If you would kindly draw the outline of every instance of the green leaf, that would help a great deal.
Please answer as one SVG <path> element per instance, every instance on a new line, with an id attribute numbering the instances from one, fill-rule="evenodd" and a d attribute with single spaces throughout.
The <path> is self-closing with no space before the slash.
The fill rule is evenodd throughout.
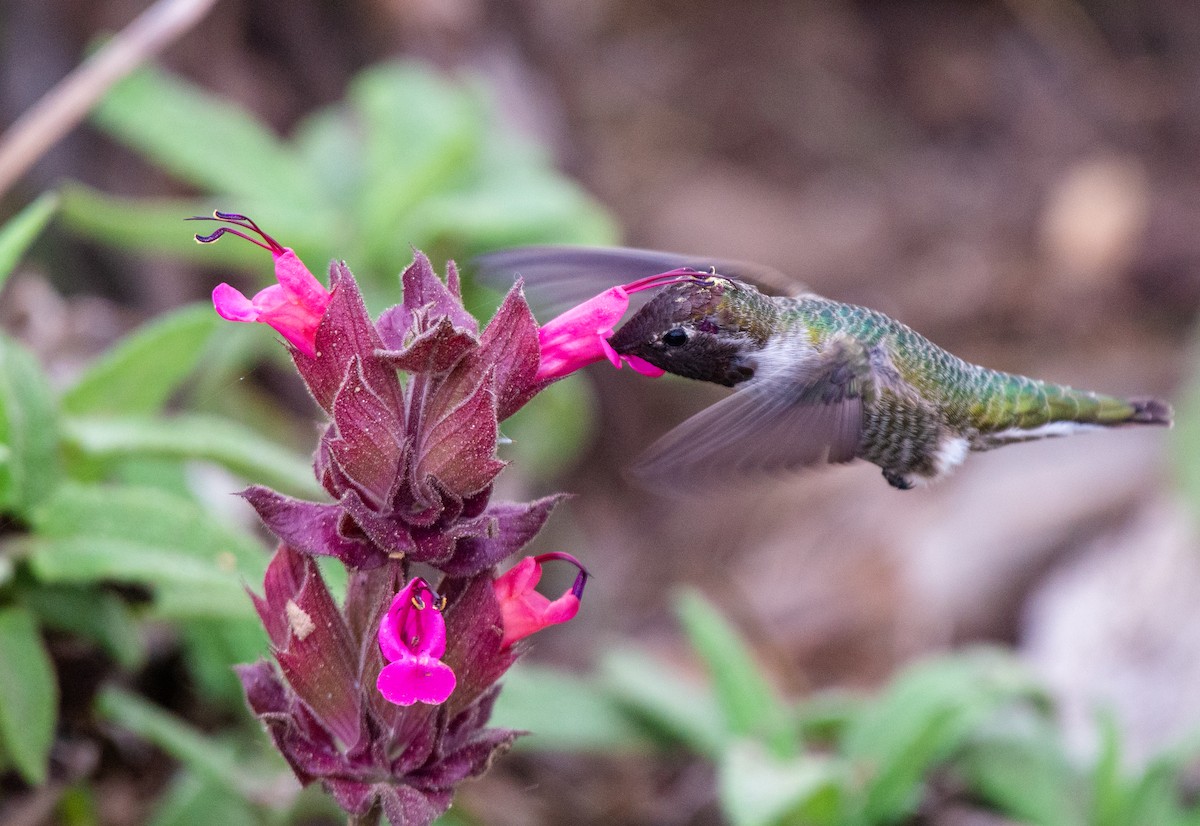
<path id="1" fill-rule="evenodd" d="M 735 826 L 772 826 L 776 824 L 794 824 L 806 826 L 832 826 L 843 823 L 844 788 L 848 781 L 844 768 L 831 759 L 805 754 L 781 760 L 771 755 L 758 742 L 742 740 L 729 745 L 718 765 L 718 785 L 721 804 L 727 818 Z"/>
<path id="2" fill-rule="evenodd" d="M 54 815 L 57 826 L 99 826 L 102 822 L 99 806 L 94 789 L 83 779 L 64 791 L 55 809 Z"/>
<path id="3" fill-rule="evenodd" d="M 72 414 L 150 414 L 158 412 L 194 370 L 205 353 L 205 345 L 222 322 L 209 305 L 197 305 L 183 308 L 156 319 L 131 334 L 93 363 L 61 400 L 63 411 Z"/>
<path id="4" fill-rule="evenodd" d="M 930 769 L 951 756 L 975 729 L 1001 708 L 1019 701 L 1041 699 L 1028 676 L 1012 658 L 996 652 L 983 651 L 920 663 L 908 670 L 890 685 L 884 695 L 860 714 L 847 729 L 841 751 L 866 776 L 861 816 L 869 823 L 899 820 L 911 813 L 920 800 L 923 780 Z"/>
<path id="5" fill-rule="evenodd" d="M 600 665 L 603 684 L 613 698 L 628 708 L 630 714 L 651 728 L 659 740 L 680 741 L 696 752 L 715 759 L 725 748 L 732 736 L 710 687 L 699 680 L 691 678 L 646 651 L 626 647 L 606 652 Z"/>
<path id="6" fill-rule="evenodd" d="M 265 794 L 274 778 L 260 766 L 247 765 L 235 749 L 193 728 L 180 719 L 135 694 L 113 687 L 107 687 L 97 695 L 96 710 L 99 716 L 133 733 L 158 747 L 200 776 L 244 798 L 251 799 Z"/>
<path id="7" fill-rule="evenodd" d="M 0 229 L 0 286 L 1 288 L 31 244 L 35 241 L 58 208 L 58 195 L 53 192 L 46 192 L 3 225 Z"/>
<path id="8" fill-rule="evenodd" d="M 230 420 L 204 415 L 179 415 L 168 418 L 120 418 L 72 417 L 63 422 L 65 440 L 74 449 L 90 459 L 107 460 L 134 457 L 154 457 L 184 460 L 204 460 L 218 464 L 249 481 L 266 485 L 287 493 L 312 499 L 323 499 L 326 495 L 314 478 L 310 462 L 268 441 L 256 433 Z"/>
<path id="9" fill-rule="evenodd" d="M 787 711 L 752 656 L 749 645 L 706 599 L 695 590 L 685 589 L 676 598 L 676 611 L 692 645 L 704 662 L 712 676 L 715 695 L 730 731 L 739 736 L 760 738 L 770 744 L 774 753 L 782 757 L 794 752 L 796 744 L 788 723 Z"/>
<path id="10" fill-rule="evenodd" d="M 271 195 L 282 201 L 317 204 L 320 200 L 291 151 L 257 119 L 248 112 L 171 74 L 145 67 L 115 86 L 95 110 L 94 121 L 112 136 L 138 150 L 187 183 L 234 197 Z"/>
<path id="11" fill-rule="evenodd" d="M 1120 747 L 1120 735 L 1116 721 L 1110 712 L 1099 715 L 1099 723 L 1101 746 L 1092 774 L 1093 796 L 1093 810 L 1091 820 L 1099 826 L 1122 826 L 1124 821 L 1125 797 L 1124 779 L 1121 772 Z"/>
<path id="12" fill-rule="evenodd" d="M 138 199 L 113 196 L 80 184 L 68 184 L 61 189 L 61 222 L 72 231 L 113 247 L 169 255 L 173 258 L 194 261 L 214 268 L 229 267 L 250 271 L 265 264 L 262 250 L 249 244 L 226 244 L 200 245 L 191 239 L 204 225 L 184 222 L 187 217 L 211 215 L 214 208 L 213 199 Z"/>
<path id="13" fill-rule="evenodd" d="M 644 748 L 647 742 L 628 718 L 604 691 L 595 687 L 593 682 L 558 670 L 521 663 L 508 671 L 491 720 L 492 725 L 532 732 L 531 736 L 519 739 L 517 747 L 551 751 L 608 751 Z"/>
<path id="14" fill-rule="evenodd" d="M 392 244 L 407 244 L 412 238 L 396 238 L 394 228 L 427 197 L 454 187 L 470 169 L 485 135 L 484 109 L 474 95 L 416 64 L 392 64 L 375 67 L 361 73 L 352 83 L 350 97 L 365 134 L 365 175 L 359 197 L 359 218 L 365 236 L 381 243 L 373 257 L 385 256 Z"/>
<path id="15" fill-rule="evenodd" d="M 23 515 L 50 492 L 57 483 L 60 470 L 58 450 L 57 414 L 45 376 L 33 356 L 12 340 L 0 334 L 0 512 L 13 512 Z"/>
<path id="16" fill-rule="evenodd" d="M 999 715 L 994 724 L 973 735 L 960 756 L 955 759 L 954 766 L 963 775 L 968 789 L 1007 815 L 1033 826 L 1086 826 L 1091 822 L 1088 817 L 1089 795 L 1082 778 L 1072 765 L 1065 752 L 1061 739 L 1047 718 L 1040 715 Z"/>
<path id="17" fill-rule="evenodd" d="M 1127 786 L 1127 823 L 1162 825 L 1167 826 L 1198 826 L 1200 822 L 1200 804 L 1186 790 L 1196 764 L 1200 743 L 1196 735 L 1192 735 L 1186 742 L 1151 760 L 1142 775 Z"/>
<path id="18" fill-rule="evenodd" d="M 45 649 L 33 616 L 22 607 L 10 606 L 0 610 L 0 699 L 0 741 L 18 772 L 31 786 L 40 784 L 46 780 L 49 754 L 57 718 L 58 688 L 51 659 Z"/>
<path id="19" fill-rule="evenodd" d="M 242 619 L 208 619 L 189 622 L 181 630 L 186 663 L 195 686 L 203 697 L 234 712 L 242 710 L 245 702 L 240 682 L 232 669 L 235 664 L 255 661 L 269 654 L 268 637 L 258 617 Z"/>
<path id="20" fill-rule="evenodd" d="M 195 772 L 185 771 L 175 777 L 154 807 L 147 826 L 210 826 L 218 823 L 222 826 L 261 826 L 264 822 L 262 815 L 241 797 L 221 784 Z"/>
<path id="21" fill-rule="evenodd" d="M 125 669 L 134 670 L 142 665 L 146 654 L 140 629 L 123 600 L 113 593 L 90 587 L 54 586 L 41 584 L 23 591 L 21 600 L 45 627 L 64 632 L 95 642 L 105 650 Z"/>
<path id="22" fill-rule="evenodd" d="M 33 512 L 32 521 L 36 535 L 27 540 L 33 573 L 45 582 L 82 584 L 107 580 L 145 585 L 153 590 L 157 612 L 170 617 L 252 616 L 252 607 L 242 588 L 242 581 L 258 582 L 265 568 L 266 554 L 255 540 L 224 527 L 193 502 L 153 489 L 117 486 L 71 484 L 62 486 L 52 498 Z"/>
<path id="23" fill-rule="evenodd" d="M 156 614 L 171 619 L 193 619 L 201 617 L 247 617 L 252 615 L 252 606 L 234 572 L 222 568 L 219 562 L 207 563 L 182 553 L 170 544 L 149 545 L 116 539 L 90 539 L 80 536 L 67 538 L 34 537 L 28 540 L 28 551 L 33 572 L 42 581 L 52 583 L 84 584 L 111 582 L 144 585 L 153 591 Z"/>

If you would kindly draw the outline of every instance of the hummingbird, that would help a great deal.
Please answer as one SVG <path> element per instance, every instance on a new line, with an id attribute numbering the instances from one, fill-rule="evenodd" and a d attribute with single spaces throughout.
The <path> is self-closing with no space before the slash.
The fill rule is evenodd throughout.
<path id="1" fill-rule="evenodd" d="M 1104 428 L 1138 425 L 1172 425 L 1171 405 L 1153 397 L 1124 398 L 1085 391 L 986 368 L 957 357 L 895 319 L 871 309 L 827 299 L 803 289 L 784 297 L 763 292 L 753 281 L 779 289 L 787 277 L 767 267 L 642 250 L 528 246 L 483 257 L 483 271 L 517 270 L 532 283 L 590 289 L 602 282 L 683 267 L 696 270 L 696 276 L 660 289 L 608 341 L 617 354 L 638 357 L 671 374 L 733 388 L 733 393 L 681 423 L 652 445 L 635 465 L 634 473 L 646 483 L 682 489 L 733 477 L 782 473 L 816 465 L 864 460 L 878 465 L 887 483 L 900 490 L 943 477 L 972 453 L 1010 444 Z"/>

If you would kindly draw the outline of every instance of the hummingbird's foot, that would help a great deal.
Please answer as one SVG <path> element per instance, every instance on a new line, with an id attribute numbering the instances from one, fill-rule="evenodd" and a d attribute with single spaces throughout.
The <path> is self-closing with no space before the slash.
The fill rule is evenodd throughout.
<path id="1" fill-rule="evenodd" d="M 900 490 L 910 490 L 914 488 L 914 483 L 908 476 L 888 469 L 883 469 L 882 474 L 890 485 Z"/>

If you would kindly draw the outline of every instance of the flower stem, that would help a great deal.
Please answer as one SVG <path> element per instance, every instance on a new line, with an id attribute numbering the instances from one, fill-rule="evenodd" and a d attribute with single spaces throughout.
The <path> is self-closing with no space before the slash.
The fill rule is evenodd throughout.
<path id="1" fill-rule="evenodd" d="M 375 805 L 366 813 L 362 815 L 349 814 L 347 820 L 347 826 L 378 826 L 381 821 L 381 810 L 379 806 Z"/>

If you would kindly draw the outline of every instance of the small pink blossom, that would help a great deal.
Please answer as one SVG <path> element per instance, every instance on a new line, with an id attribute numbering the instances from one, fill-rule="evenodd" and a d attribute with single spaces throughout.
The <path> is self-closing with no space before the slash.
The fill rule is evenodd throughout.
<path id="1" fill-rule="evenodd" d="M 588 573 L 574 557 L 564 553 L 550 553 L 532 557 L 526 557 L 511 569 L 497 578 L 493 584 L 500 607 L 503 629 L 502 646 L 508 646 L 550 625 L 567 622 L 577 614 Z M 570 562 L 580 569 L 573 586 L 553 601 L 534 590 L 542 574 L 541 563 L 548 559 L 560 559 Z"/>
<path id="2" fill-rule="evenodd" d="M 408 706 L 420 702 L 437 705 L 446 701 L 456 686 L 456 677 L 451 668 L 439 660 L 446 648 L 446 626 L 441 611 L 444 603 L 422 578 L 415 577 L 395 597 L 378 630 L 378 643 L 383 656 L 390 663 L 380 671 L 376 685 L 385 699 L 398 705 Z"/>
<path id="3" fill-rule="evenodd" d="M 561 314 L 540 328 L 538 334 L 541 359 L 536 379 L 548 380 L 561 378 L 589 364 L 606 359 L 619 369 L 625 363 L 638 373 L 653 377 L 662 375 L 665 371 L 636 356 L 618 354 L 607 341 L 614 333 L 614 327 L 628 309 L 631 294 L 644 290 L 669 285 L 698 276 L 694 270 L 682 268 L 611 288 Z"/>
<path id="4" fill-rule="evenodd" d="M 264 323 L 274 328 L 291 344 L 310 358 L 315 356 L 315 341 L 316 331 L 332 295 L 309 271 L 290 248 L 285 248 L 264 232 L 249 217 L 217 211 L 212 218 L 199 217 L 192 220 L 219 220 L 238 228 L 222 227 L 207 236 L 196 235 L 196 241 L 210 244 L 226 233 L 243 238 L 271 252 L 275 262 L 275 273 L 278 283 L 262 290 L 250 299 L 228 283 L 219 284 L 212 292 L 213 307 L 221 317 L 231 321 Z"/>

